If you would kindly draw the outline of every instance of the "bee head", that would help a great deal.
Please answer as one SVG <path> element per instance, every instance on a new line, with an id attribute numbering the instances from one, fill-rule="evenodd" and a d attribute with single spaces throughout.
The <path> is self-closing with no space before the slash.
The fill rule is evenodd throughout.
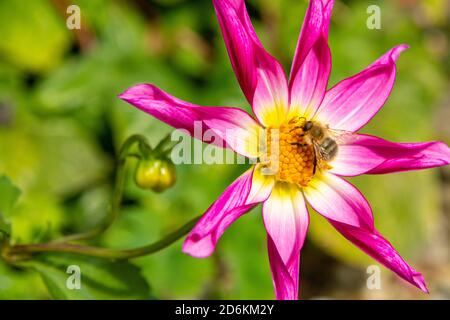
<path id="1" fill-rule="evenodd" d="M 303 129 L 304 132 L 309 132 L 309 133 L 312 137 L 316 139 L 320 139 L 322 138 L 324 134 L 323 130 L 320 125 L 314 124 L 314 122 L 312 121 L 308 121 L 304 124 Z"/>
<path id="2" fill-rule="evenodd" d="M 310 131 L 313 127 L 314 126 L 312 121 L 308 121 L 304 124 L 303 129 L 304 132 Z"/>

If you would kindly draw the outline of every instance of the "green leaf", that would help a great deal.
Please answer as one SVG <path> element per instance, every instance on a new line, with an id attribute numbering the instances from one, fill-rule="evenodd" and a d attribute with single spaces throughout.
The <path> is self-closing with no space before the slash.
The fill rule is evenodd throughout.
<path id="1" fill-rule="evenodd" d="M 24 243 L 37 243 L 49 240 L 60 235 L 59 231 L 64 222 L 64 211 L 62 205 L 53 197 L 46 193 L 31 191 L 27 191 L 20 203 L 20 205 L 14 210 L 14 214 L 10 217 L 12 228 L 11 236 L 13 241 Z"/>
<path id="2" fill-rule="evenodd" d="M 9 238 L 11 234 L 11 227 L 10 223 L 6 222 L 3 218 L 4 217 L 0 216 L 0 236 L 3 235 L 7 237 L 5 238 Z M 1 236 L 0 239 L 2 239 Z"/>
<path id="3" fill-rule="evenodd" d="M 6 176 L 0 176 L 0 214 L 9 215 L 11 210 L 18 198 L 21 192 Z"/>
<path id="4" fill-rule="evenodd" d="M 40 274 L 52 297 L 59 300 L 110 299 L 151 299 L 150 287 L 146 281 L 141 275 L 138 267 L 128 262 L 122 261 L 117 261 L 113 262 L 97 258 L 79 256 L 66 254 L 60 255 L 45 255 L 36 260 L 23 263 L 24 266 L 34 269 Z M 79 289 L 70 289 L 70 285 L 77 282 L 72 280 L 77 276 L 75 272 L 68 267 L 75 266 L 79 271 Z"/>
<path id="5" fill-rule="evenodd" d="M 2 260 L 0 258 L 0 300 L 19 300 L 42 299 L 48 299 L 49 297 L 48 291 L 43 283 L 39 274 L 33 270 L 25 270 L 7 264 Z"/>
<path id="6" fill-rule="evenodd" d="M 85 189 L 89 186 L 102 180 L 108 172 L 109 166 L 107 157 L 93 141 L 91 135 L 83 130 L 73 119 L 56 119 L 41 121 L 28 119 L 19 126 L 0 132 L 0 170 L 5 172 L 21 182 L 21 186 L 28 191 L 34 189 L 46 194 L 70 195 Z"/>
<path id="7" fill-rule="evenodd" d="M 52 7 L 51 2 L 39 0 L 39 1 L 22 2 L 18 1 L 0 1 L 0 29 L 3 30 L 0 45 L 0 52 L 7 60 L 24 69 L 36 72 L 47 70 L 56 66 L 61 60 L 70 43 L 71 39 L 69 35 L 69 31 L 66 27 L 64 17 L 60 17 L 55 7 Z"/>
<path id="8" fill-rule="evenodd" d="M 15 186 L 12 183 L 6 176 L 0 176 L 0 234 L 5 234 L 8 238 L 11 233 L 11 227 L 9 223 L 4 219 L 4 215 L 10 215 L 12 209 L 20 194 L 20 190 Z"/>

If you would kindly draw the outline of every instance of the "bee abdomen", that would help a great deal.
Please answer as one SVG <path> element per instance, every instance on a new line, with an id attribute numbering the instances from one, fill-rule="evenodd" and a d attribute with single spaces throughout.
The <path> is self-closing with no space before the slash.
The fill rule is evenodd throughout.
<path id="1" fill-rule="evenodd" d="M 323 141 L 320 145 L 320 152 L 323 159 L 323 160 L 328 161 L 332 160 L 337 155 L 338 149 L 338 144 L 332 139 L 328 137 L 323 140 Z"/>

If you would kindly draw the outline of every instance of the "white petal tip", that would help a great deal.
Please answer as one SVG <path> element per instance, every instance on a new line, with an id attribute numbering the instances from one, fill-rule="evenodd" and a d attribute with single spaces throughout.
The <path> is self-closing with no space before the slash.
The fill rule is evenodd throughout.
<path id="1" fill-rule="evenodd" d="M 396 61 L 399 57 L 402 52 L 410 48 L 411 47 L 407 44 L 402 44 L 397 46 L 391 50 L 391 59 L 394 61 Z"/>
<path id="2" fill-rule="evenodd" d="M 192 257 L 197 258 L 206 258 L 210 256 L 213 252 L 214 251 L 214 247 L 210 245 L 207 245 L 202 241 L 195 242 L 189 239 L 187 239 L 183 245 L 182 252 Z"/>

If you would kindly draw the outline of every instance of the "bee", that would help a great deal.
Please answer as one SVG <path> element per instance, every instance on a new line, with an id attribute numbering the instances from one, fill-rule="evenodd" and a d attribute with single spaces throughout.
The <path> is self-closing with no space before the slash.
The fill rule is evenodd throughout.
<path id="1" fill-rule="evenodd" d="M 338 139 L 338 132 L 334 132 L 335 130 L 330 129 L 326 126 L 314 121 L 304 121 L 302 125 L 298 127 L 303 130 L 303 135 L 300 135 L 304 137 L 306 143 L 310 145 L 312 144 L 314 148 L 314 163 L 313 174 L 315 174 L 317 167 L 319 161 L 324 161 L 328 162 L 333 160 L 337 156 L 338 150 L 338 144 L 336 140 Z M 299 144 L 297 143 L 291 143 L 294 144 Z"/>

